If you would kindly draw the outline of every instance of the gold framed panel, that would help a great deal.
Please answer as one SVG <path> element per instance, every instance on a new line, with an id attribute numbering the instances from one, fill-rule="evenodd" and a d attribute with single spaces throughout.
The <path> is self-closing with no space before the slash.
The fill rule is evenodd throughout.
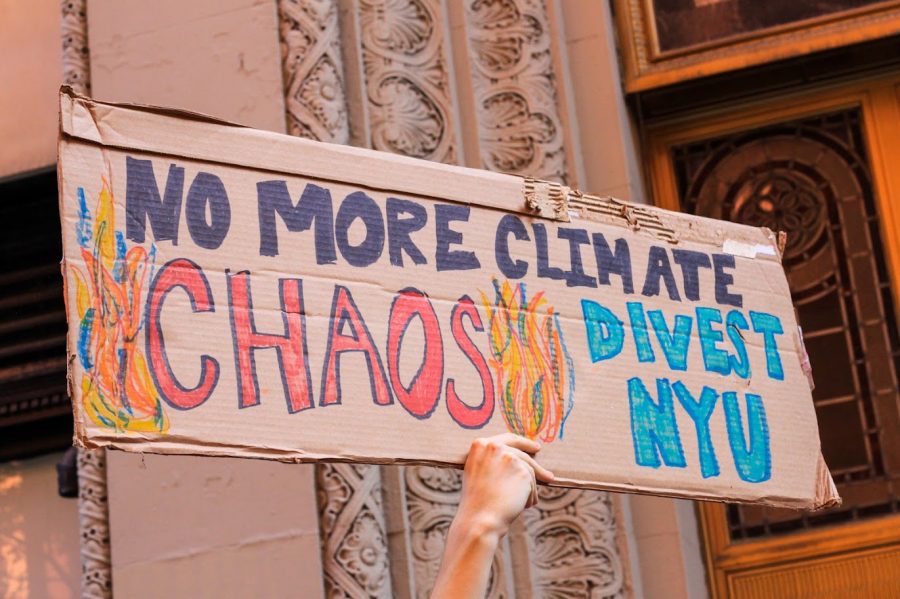
<path id="1" fill-rule="evenodd" d="M 734 541 L 730 536 L 724 504 L 697 503 L 710 591 L 714 599 L 760 597 L 775 599 L 803 597 L 890 596 L 900 588 L 900 515 L 896 514 L 749 540 Z M 644 132 L 644 148 L 648 182 L 654 204 L 667 209 L 679 211 L 680 205 L 671 148 L 686 143 L 847 108 L 859 108 L 862 113 L 865 144 L 869 157 L 886 261 L 892 280 L 900 283 L 900 169 L 896 166 L 900 151 L 900 73 L 894 72 L 863 80 L 847 81 L 695 114 L 649 125 Z M 892 293 L 900 301 L 900 284 L 895 284 Z"/>
<path id="2" fill-rule="evenodd" d="M 618 40 L 623 59 L 625 91 L 631 93 L 813 52 L 881 38 L 900 32 L 900 0 L 889 0 L 838 12 L 738 33 L 703 42 L 662 50 L 656 23 L 655 0 L 613 0 Z"/>

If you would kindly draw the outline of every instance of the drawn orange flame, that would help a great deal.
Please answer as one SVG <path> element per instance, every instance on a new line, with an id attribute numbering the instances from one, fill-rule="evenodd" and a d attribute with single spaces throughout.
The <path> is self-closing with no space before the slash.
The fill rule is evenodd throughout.
<path id="1" fill-rule="evenodd" d="M 98 200 L 96 220 L 92 221 L 86 202 L 83 188 L 78 188 L 79 216 L 76 232 L 86 270 L 73 268 L 76 291 L 76 304 L 79 321 L 77 354 L 84 371 L 81 382 L 83 406 L 90 419 L 98 425 L 122 431 L 145 432 L 166 432 L 169 424 L 143 354 L 136 343 L 142 320 L 141 292 L 155 257 L 155 246 L 149 253 L 141 245 L 127 249 L 123 234 L 115 229 L 113 198 L 107 181 L 104 177 Z"/>
<path id="2" fill-rule="evenodd" d="M 566 348 L 557 314 L 540 291 L 528 301 L 524 283 L 519 283 L 513 288 L 507 280 L 501 284 L 494 278 L 495 296 L 493 302 L 481 291 L 482 302 L 489 317 L 489 334 L 492 356 L 489 362 L 495 375 L 499 392 L 501 410 L 509 430 L 517 434 L 547 443 L 563 436 L 565 422 L 573 406 L 574 384 L 574 366 Z"/>

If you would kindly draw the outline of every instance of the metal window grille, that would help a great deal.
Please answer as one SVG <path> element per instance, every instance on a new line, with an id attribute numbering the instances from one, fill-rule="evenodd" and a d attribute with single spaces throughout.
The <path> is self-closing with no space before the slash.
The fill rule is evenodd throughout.
<path id="1" fill-rule="evenodd" d="M 60 269 L 61 243 L 56 176 L 55 172 L 43 172 L 0 183 L 0 220 L 4 225 L 4 233 L 0 237 L 0 460 L 24 457 L 71 446 L 72 429 L 71 410 L 66 389 L 65 340 L 66 326 Z"/>
<path id="2" fill-rule="evenodd" d="M 900 409 L 897 374 L 900 369 L 900 347 L 895 300 L 887 267 L 859 110 L 851 109 L 680 145 L 672 150 L 682 210 L 692 213 L 785 231 L 788 235 L 784 263 L 816 381 L 814 396 L 823 452 L 845 504 L 823 513 L 806 514 L 789 510 L 733 505 L 726 510 L 732 539 L 754 538 L 898 512 L 900 505 Z"/>

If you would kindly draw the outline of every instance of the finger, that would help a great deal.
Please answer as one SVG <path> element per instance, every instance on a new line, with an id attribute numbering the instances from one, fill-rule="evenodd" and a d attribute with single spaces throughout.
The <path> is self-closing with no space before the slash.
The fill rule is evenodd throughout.
<path id="1" fill-rule="evenodd" d="M 528 500 L 525 507 L 529 507 L 537 502 L 537 488 L 535 472 L 530 462 L 520 456 L 527 456 L 522 452 L 513 448 L 505 448 L 502 455 L 511 471 L 517 471 L 527 475 L 531 488 Z"/>
<path id="2" fill-rule="evenodd" d="M 513 448 L 517 449 L 521 451 L 533 454 L 541 449 L 540 443 L 512 433 L 505 433 L 491 438 L 491 439 Z"/>
<path id="3" fill-rule="evenodd" d="M 523 451 L 514 448 L 510 448 L 509 451 L 527 463 L 531 467 L 535 474 L 535 477 L 543 482 L 553 482 L 555 479 L 555 475 L 549 470 L 538 463 L 534 458 Z"/>
<path id="4" fill-rule="evenodd" d="M 525 509 L 527 509 L 534 506 L 538 504 L 539 499 L 537 491 L 537 486 L 536 481 L 534 476 L 532 476 L 531 481 L 531 492 L 528 500 L 526 504 Z"/>

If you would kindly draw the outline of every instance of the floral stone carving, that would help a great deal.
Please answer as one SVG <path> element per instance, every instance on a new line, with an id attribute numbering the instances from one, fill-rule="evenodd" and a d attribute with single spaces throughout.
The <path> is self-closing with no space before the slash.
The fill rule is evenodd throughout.
<path id="1" fill-rule="evenodd" d="M 349 129 L 344 87 L 344 78 L 336 0 L 278 0 L 283 72 L 288 129 L 290 134 L 321 141 L 344 143 L 349 142 Z"/>
<path id="2" fill-rule="evenodd" d="M 439 0 L 359 0 L 359 13 L 366 96 L 370 117 L 371 146 L 376 149 L 432 160 L 451 163 L 456 162 L 455 140 L 451 123 L 453 113 L 442 23 L 441 4 Z"/>
<path id="3" fill-rule="evenodd" d="M 320 526 L 323 548 L 324 576 L 326 595 L 330 598 L 392 598 L 384 520 L 382 508 L 380 470 L 375 466 L 340 464 L 320 464 L 316 470 Z"/>
<path id="4" fill-rule="evenodd" d="M 487 169 L 535 177 L 541 179 L 565 182 L 567 175 L 562 127 L 560 119 L 547 12 L 544 0 L 469 0 L 466 4 L 467 29 L 470 41 L 470 54 L 483 166 Z"/>

